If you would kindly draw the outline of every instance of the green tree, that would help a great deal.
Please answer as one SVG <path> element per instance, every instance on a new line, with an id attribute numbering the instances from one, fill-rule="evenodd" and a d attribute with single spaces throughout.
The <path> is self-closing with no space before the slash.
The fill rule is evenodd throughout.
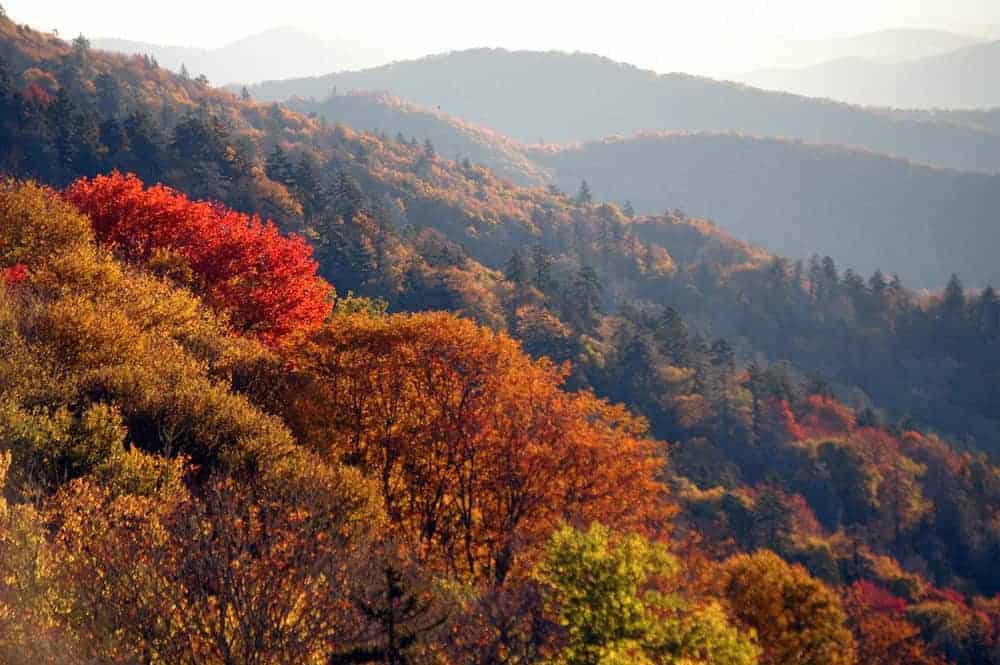
<path id="1" fill-rule="evenodd" d="M 696 662 L 723 665 L 743 665 L 757 662 L 758 650 L 752 642 L 729 625 L 720 607 L 714 604 L 700 610 L 690 609 L 680 596 L 659 591 L 655 583 L 675 577 L 679 571 L 677 562 L 662 545 L 651 544 L 638 535 L 617 536 L 604 526 L 594 523 L 586 533 L 565 526 L 554 533 L 535 575 L 542 586 L 546 607 L 562 629 L 561 642 L 555 656 L 548 661 L 554 665 L 675 664 Z"/>
<path id="2" fill-rule="evenodd" d="M 593 203 L 591 191 L 589 186 L 586 180 L 582 180 L 577 194 L 575 198 L 576 203 L 584 205 Z"/>

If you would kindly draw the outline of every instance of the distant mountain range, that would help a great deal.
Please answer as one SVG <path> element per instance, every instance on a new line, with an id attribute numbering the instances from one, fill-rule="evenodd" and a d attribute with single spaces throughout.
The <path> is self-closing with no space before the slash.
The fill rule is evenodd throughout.
<path id="1" fill-rule="evenodd" d="M 931 287 L 942 284 L 957 264 L 973 285 L 1000 283 L 1000 274 L 992 244 L 981 240 L 1000 235 L 994 212 L 1000 208 L 1000 177 L 927 166 L 863 150 L 727 133 L 650 133 L 567 146 L 527 146 L 453 116 L 382 94 L 337 94 L 323 102 L 295 99 L 288 104 L 294 109 L 360 129 L 403 135 L 408 142 L 430 140 L 437 152 L 448 157 L 467 157 L 522 185 L 552 184 L 573 196 L 586 179 L 596 200 L 631 202 L 639 213 L 655 214 L 671 208 L 712 219 L 728 232 L 789 257 L 805 257 L 815 252 L 839 257 L 843 264 L 868 275 L 877 268 L 895 271 L 912 287 Z"/>
<path id="2" fill-rule="evenodd" d="M 966 47 L 948 53 L 906 62 L 889 64 L 856 57 L 838 59 L 802 69 L 775 69 L 756 71 L 742 78 L 745 83 L 763 88 L 786 91 L 812 97 L 824 97 L 858 104 L 904 108 L 983 108 L 1000 106 L 1000 90 L 996 84 L 1000 65 L 1000 40 Z"/>
<path id="3" fill-rule="evenodd" d="M 333 91 L 383 90 L 431 109 L 441 110 L 527 143 L 560 143 L 595 140 L 616 134 L 628 135 L 639 131 L 687 131 L 736 132 L 858 147 L 931 164 L 972 171 L 1000 172 L 1000 136 L 979 127 L 925 118 L 910 118 L 884 111 L 752 88 L 744 85 L 679 74 L 661 75 L 598 56 L 579 53 L 512 51 L 493 49 L 478 49 L 428 57 L 365 70 L 262 83 L 249 89 L 256 100 L 277 101 L 297 96 L 324 99 Z"/>
<path id="4" fill-rule="evenodd" d="M 93 46 L 98 49 L 129 54 L 148 54 L 156 58 L 160 65 L 177 72 L 183 63 L 193 77 L 203 73 L 212 82 L 218 84 L 248 83 L 278 78 L 296 77 L 372 66 L 388 60 L 381 51 L 349 40 L 326 41 L 295 28 L 277 28 L 213 49 L 164 45 L 109 38 L 91 40 Z"/>
<path id="5" fill-rule="evenodd" d="M 806 68 L 830 61 L 852 58 L 862 59 L 876 63 L 893 64 L 941 55 L 983 42 L 980 38 L 939 30 L 911 29 L 890 29 L 850 36 L 817 40 L 787 40 L 776 45 L 768 68 Z"/>

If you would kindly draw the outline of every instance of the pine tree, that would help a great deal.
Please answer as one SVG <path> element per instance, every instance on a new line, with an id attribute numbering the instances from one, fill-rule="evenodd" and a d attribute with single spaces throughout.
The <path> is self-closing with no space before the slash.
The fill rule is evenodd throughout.
<path id="1" fill-rule="evenodd" d="M 593 202 L 591 191 L 589 186 L 586 180 L 582 180 L 577 194 L 575 200 L 577 204 L 585 205 L 590 204 Z"/>
<path id="2" fill-rule="evenodd" d="M 551 255 L 545 250 L 544 246 L 539 243 L 532 248 L 533 278 L 533 285 L 544 293 L 552 286 L 552 275 L 551 273 L 553 260 Z"/>
<path id="3" fill-rule="evenodd" d="M 596 325 L 601 309 L 603 288 L 595 270 L 591 267 L 586 265 L 581 267 L 570 285 L 568 306 L 570 317 L 578 329 L 588 331 Z"/>
<path id="4" fill-rule="evenodd" d="M 527 279 L 527 267 L 523 257 L 519 249 L 515 248 L 511 256 L 508 260 L 505 267 L 505 278 L 518 286 L 523 285 Z"/>
<path id="5" fill-rule="evenodd" d="M 282 146 L 276 143 L 267 157 L 265 164 L 265 168 L 268 178 L 287 186 L 291 186 L 293 182 L 293 168 L 286 152 Z"/>

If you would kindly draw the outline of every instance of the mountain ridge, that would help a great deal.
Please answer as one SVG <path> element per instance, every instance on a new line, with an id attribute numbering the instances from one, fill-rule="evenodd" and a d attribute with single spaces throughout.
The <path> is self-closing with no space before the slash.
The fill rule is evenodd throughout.
<path id="1" fill-rule="evenodd" d="M 295 96 L 325 99 L 333 91 L 383 91 L 423 106 L 441 110 L 525 143 L 560 143 L 601 139 L 610 135 L 649 131 L 730 131 L 855 146 L 910 159 L 964 170 L 1000 172 L 1000 137 L 977 127 L 933 120 L 901 117 L 886 109 L 867 109 L 846 104 L 757 89 L 737 82 L 723 82 L 682 74 L 659 74 L 593 54 L 475 49 L 431 56 L 360 71 L 259 84 L 248 88 L 255 99 L 277 101 Z"/>

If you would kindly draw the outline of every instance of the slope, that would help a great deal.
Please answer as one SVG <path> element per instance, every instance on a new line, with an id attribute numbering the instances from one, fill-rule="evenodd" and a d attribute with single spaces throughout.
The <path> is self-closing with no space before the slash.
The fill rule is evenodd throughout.
<path id="1" fill-rule="evenodd" d="M 679 74 L 660 75 L 594 55 L 482 49 L 438 55 L 357 72 L 346 72 L 313 78 L 266 82 L 250 89 L 256 100 L 280 100 L 295 96 L 324 98 L 333 90 L 383 90 L 430 108 L 437 108 L 528 143 L 557 143 L 599 139 L 610 135 L 649 131 L 732 131 L 854 146 L 948 167 L 991 172 L 1000 170 L 1000 138 L 973 128 L 932 121 L 920 122 L 894 117 L 889 113 Z"/>
<path id="2" fill-rule="evenodd" d="M 648 213 L 673 207 L 717 221 L 727 231 L 785 256 L 804 257 L 816 252 L 842 258 L 843 263 L 867 274 L 880 267 L 889 267 L 914 287 L 940 287 L 958 265 L 969 282 L 978 286 L 1000 282 L 993 248 L 1000 238 L 995 212 L 1000 210 L 1000 178 L 934 168 L 862 151 L 729 134 L 649 134 L 549 150 L 534 149 L 528 154 L 555 173 L 558 184 L 572 192 L 585 179 L 599 199 L 630 201 L 638 211 Z"/>

